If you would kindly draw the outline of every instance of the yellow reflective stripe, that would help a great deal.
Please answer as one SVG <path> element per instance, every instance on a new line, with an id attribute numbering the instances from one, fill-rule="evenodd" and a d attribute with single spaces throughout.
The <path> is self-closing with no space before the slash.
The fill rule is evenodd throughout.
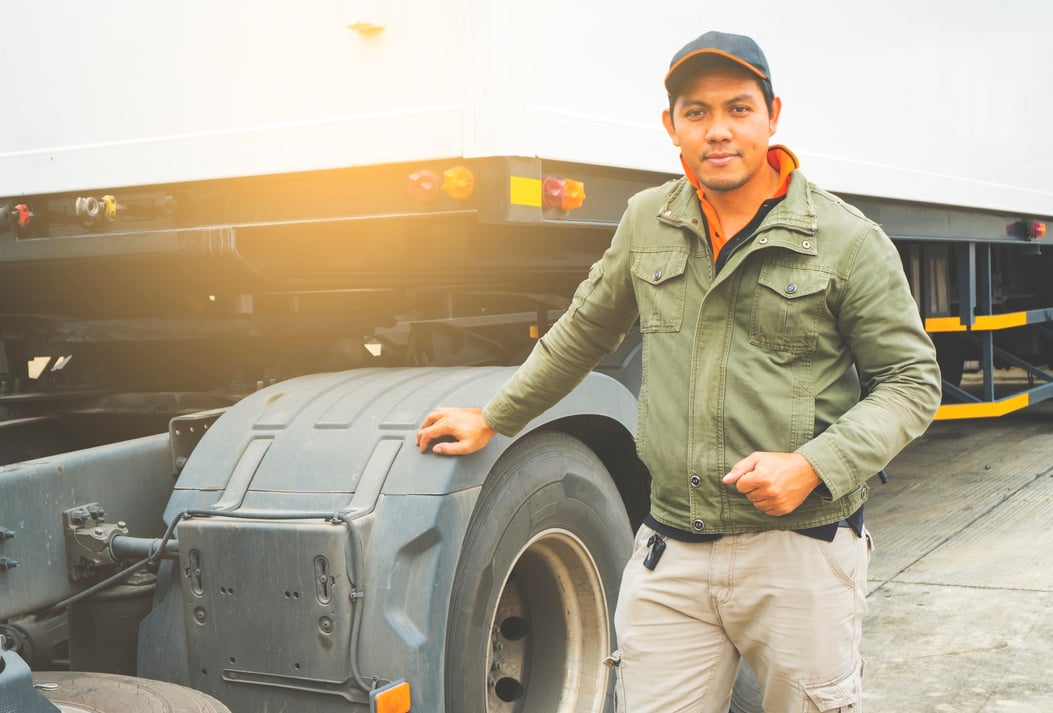
<path id="1" fill-rule="evenodd" d="M 1028 324 L 1028 317 L 1027 312 L 1017 312 L 997 315 L 981 315 L 976 317 L 975 324 L 971 327 L 971 331 L 991 331 L 1021 326 Z M 966 327 L 962 325 L 959 317 L 935 317 L 925 319 L 925 330 L 930 333 L 945 332 L 956 332 L 967 331 Z"/>
<path id="2" fill-rule="evenodd" d="M 930 333 L 966 331 L 966 327 L 962 325 L 958 317 L 937 317 L 935 318 L 927 318 L 925 321 L 925 330 Z"/>
<path id="3" fill-rule="evenodd" d="M 1025 393 L 997 401 L 965 404 L 948 404 L 940 406 L 934 420 L 950 420 L 970 418 L 980 418 L 997 417 L 1026 407 L 1030 404 L 1029 394 Z"/>
<path id="4" fill-rule="evenodd" d="M 1027 323 L 1027 312 L 1018 312 L 998 315 L 977 316 L 974 329 L 979 330 L 997 330 L 1026 325 Z"/>
<path id="5" fill-rule="evenodd" d="M 510 204 L 533 207 L 541 207 L 542 203 L 542 181 L 539 179 L 516 176 L 510 176 Z"/>

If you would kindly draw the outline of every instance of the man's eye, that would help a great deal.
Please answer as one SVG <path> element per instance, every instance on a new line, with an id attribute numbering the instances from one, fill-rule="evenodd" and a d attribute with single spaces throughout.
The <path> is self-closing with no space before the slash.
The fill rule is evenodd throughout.
<path id="1" fill-rule="evenodd" d="M 743 105 L 737 105 L 732 108 L 732 113 L 739 114 L 745 114 L 750 111 L 750 107 Z"/>
<path id="2" fill-rule="evenodd" d="M 697 118 L 703 116 L 704 114 L 703 110 L 699 109 L 688 110 L 685 114 L 687 118 Z"/>

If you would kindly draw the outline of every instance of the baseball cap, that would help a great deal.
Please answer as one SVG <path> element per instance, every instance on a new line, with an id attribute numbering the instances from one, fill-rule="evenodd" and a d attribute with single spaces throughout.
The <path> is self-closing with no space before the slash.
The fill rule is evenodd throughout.
<path id="1" fill-rule="evenodd" d="M 689 74 L 689 70 L 701 60 L 714 57 L 719 57 L 735 62 L 755 74 L 770 85 L 770 72 L 765 55 L 755 41 L 748 36 L 713 31 L 709 31 L 687 44 L 674 55 L 665 79 L 665 87 L 671 95 Z"/>

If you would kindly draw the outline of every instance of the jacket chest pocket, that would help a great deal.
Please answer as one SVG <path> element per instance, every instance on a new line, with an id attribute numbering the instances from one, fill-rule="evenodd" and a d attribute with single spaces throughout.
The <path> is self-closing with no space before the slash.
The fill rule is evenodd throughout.
<path id="1" fill-rule="evenodd" d="M 688 252 L 680 250 L 634 253 L 631 267 L 632 279 L 639 312 L 641 333 L 679 331 L 682 325 L 685 304 L 686 286 L 685 274 L 688 258 Z"/>
<path id="2" fill-rule="evenodd" d="M 828 273 L 769 262 L 764 265 L 756 286 L 750 323 L 749 339 L 751 344 L 770 350 L 798 354 L 812 351 L 816 348 L 822 314 L 826 303 L 826 293 L 830 278 Z"/>

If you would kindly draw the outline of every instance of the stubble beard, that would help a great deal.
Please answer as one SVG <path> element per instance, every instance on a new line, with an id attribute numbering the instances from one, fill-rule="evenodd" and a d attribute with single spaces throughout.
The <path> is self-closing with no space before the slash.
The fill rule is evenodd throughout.
<path id="1" fill-rule="evenodd" d="M 708 178 L 699 177 L 699 183 L 705 190 L 722 193 L 730 192 L 745 186 L 749 179 L 748 177 L 734 176 L 723 176 Z"/>

